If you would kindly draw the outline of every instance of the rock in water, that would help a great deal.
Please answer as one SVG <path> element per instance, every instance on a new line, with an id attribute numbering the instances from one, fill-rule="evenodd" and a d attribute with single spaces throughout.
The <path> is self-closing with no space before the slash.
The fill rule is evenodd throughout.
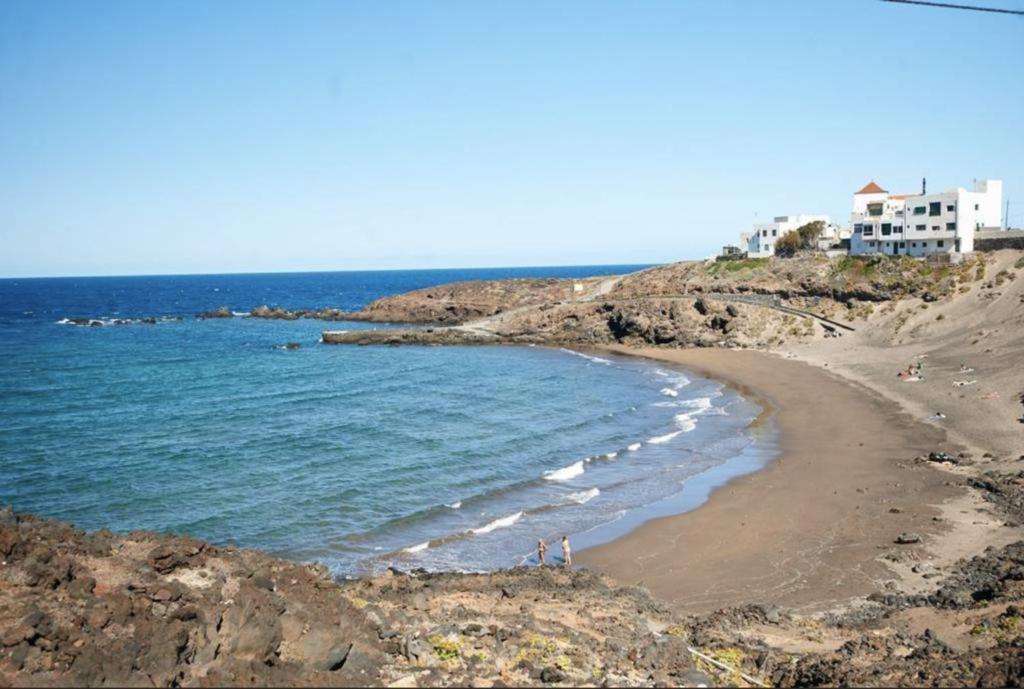
<path id="1" fill-rule="evenodd" d="M 225 306 L 223 306 L 213 310 L 200 313 L 196 318 L 203 319 L 232 318 L 234 315 L 232 311 Z"/>

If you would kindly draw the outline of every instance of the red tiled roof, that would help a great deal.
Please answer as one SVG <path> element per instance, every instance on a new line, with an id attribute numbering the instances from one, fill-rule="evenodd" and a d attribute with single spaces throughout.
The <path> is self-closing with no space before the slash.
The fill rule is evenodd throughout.
<path id="1" fill-rule="evenodd" d="M 868 194 L 883 193 L 887 193 L 887 191 L 879 186 L 872 180 L 871 182 L 855 193 L 858 194 Z"/>

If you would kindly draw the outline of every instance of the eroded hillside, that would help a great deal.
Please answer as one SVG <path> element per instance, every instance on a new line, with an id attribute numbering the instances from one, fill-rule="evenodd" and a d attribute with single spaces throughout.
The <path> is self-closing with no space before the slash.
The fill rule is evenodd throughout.
<path id="1" fill-rule="evenodd" d="M 326 343 L 420 343 L 447 344 L 503 342 L 596 345 L 615 343 L 673 346 L 773 347 L 787 341 L 801 341 L 850 332 L 849 325 L 883 305 L 914 299 L 929 302 L 954 299 L 984 277 L 985 256 L 974 257 L 959 265 L 937 265 L 904 257 L 840 258 L 830 259 L 820 255 L 805 255 L 790 259 L 763 259 L 711 262 L 686 262 L 657 267 L 603 282 L 589 281 L 582 293 L 573 294 L 562 283 L 524 292 L 516 286 L 490 282 L 464 283 L 380 299 L 365 310 L 376 320 L 385 313 L 402 320 L 459 327 L 404 331 L 369 331 L 324 334 Z"/>

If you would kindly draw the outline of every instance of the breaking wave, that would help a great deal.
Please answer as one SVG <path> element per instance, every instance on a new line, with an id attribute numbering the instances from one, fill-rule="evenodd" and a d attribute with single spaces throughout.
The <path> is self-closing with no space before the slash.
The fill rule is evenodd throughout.
<path id="1" fill-rule="evenodd" d="M 500 528 L 505 528 L 513 525 L 523 516 L 524 512 L 520 511 L 516 513 L 493 521 L 482 527 L 469 530 L 474 534 L 486 534 Z"/>
<path id="2" fill-rule="evenodd" d="M 612 361 L 598 357 L 585 354 L 580 352 L 565 348 L 560 348 L 561 351 L 575 356 L 581 357 L 595 363 L 600 363 L 606 365 L 610 365 Z"/>
<path id="3" fill-rule="evenodd" d="M 668 442 L 684 431 L 681 430 L 677 430 L 664 435 L 653 437 L 646 441 L 650 444 L 662 444 Z"/>
<path id="4" fill-rule="evenodd" d="M 566 496 L 568 500 L 577 504 L 584 504 L 588 502 L 599 495 L 600 495 L 600 488 L 595 487 L 588 490 L 572 493 Z"/>
<path id="5" fill-rule="evenodd" d="M 573 464 L 561 469 L 545 472 L 543 476 L 545 480 L 554 481 L 562 481 L 569 480 L 583 474 L 585 470 L 584 467 L 585 460 L 579 460 Z"/>

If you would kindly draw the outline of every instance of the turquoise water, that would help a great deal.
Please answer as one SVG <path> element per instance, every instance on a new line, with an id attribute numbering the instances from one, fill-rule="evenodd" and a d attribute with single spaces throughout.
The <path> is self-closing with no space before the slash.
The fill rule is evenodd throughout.
<path id="1" fill-rule="evenodd" d="M 747 428 L 759 409 L 718 383 L 639 360 L 540 347 L 344 347 L 319 344 L 323 323 L 313 321 L 195 320 L 193 314 L 222 304 L 241 312 L 260 304 L 354 309 L 379 296 L 451 280 L 523 274 L 565 276 L 621 272 L 624 266 L 511 271 L 438 271 L 0 281 L 0 501 L 21 510 L 72 521 L 81 528 L 150 529 L 193 534 L 214 542 L 260 548 L 290 558 L 323 561 L 339 574 L 356 574 L 393 564 L 403 567 L 482 569 L 526 562 L 538 537 L 553 541 L 565 533 L 580 535 L 580 543 L 594 542 L 702 479 L 757 448 Z M 62 324 L 62 318 L 182 317 L 157 323 L 79 327 Z M 280 348 L 290 340 L 303 344 L 297 351 Z M 380 327 L 351 322 L 343 328 Z"/>

